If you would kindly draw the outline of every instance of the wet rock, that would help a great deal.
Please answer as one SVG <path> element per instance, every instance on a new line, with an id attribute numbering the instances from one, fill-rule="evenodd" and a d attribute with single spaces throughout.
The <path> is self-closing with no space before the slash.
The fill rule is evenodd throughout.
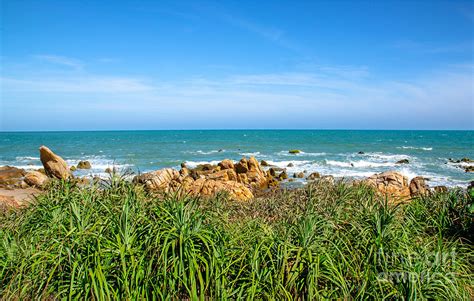
<path id="1" fill-rule="evenodd" d="M 460 162 L 467 163 L 473 163 L 474 161 L 474 160 L 471 160 L 470 158 L 464 157 L 466 158 L 462 158 L 460 161 Z"/>
<path id="2" fill-rule="evenodd" d="M 409 160 L 407 159 L 402 159 L 398 161 L 397 160 L 396 164 L 409 164 Z"/>
<path id="3" fill-rule="evenodd" d="M 289 150 L 289 153 L 292 154 L 296 154 L 301 153 L 301 151 L 297 149 L 292 149 L 294 150 Z"/>
<path id="4" fill-rule="evenodd" d="M 361 155 L 366 154 L 362 151 L 359 151 L 358 154 Z"/>
<path id="5" fill-rule="evenodd" d="M 270 166 L 270 164 L 264 160 L 261 160 L 260 165 L 265 167 Z"/>
<path id="6" fill-rule="evenodd" d="M 465 166 L 464 169 L 465 172 L 474 172 L 474 166 L 470 165 L 472 166 Z"/>
<path id="7" fill-rule="evenodd" d="M 80 161 L 77 165 L 77 169 L 91 169 L 91 165 L 89 161 Z"/>
<path id="8" fill-rule="evenodd" d="M 68 167 L 66 162 L 59 156 L 54 153 L 48 148 L 45 146 L 41 146 L 39 150 L 40 152 L 40 158 L 45 170 L 46 174 L 50 177 L 61 179 L 68 179 L 71 177 L 71 173 Z"/>
<path id="9" fill-rule="evenodd" d="M 77 170 L 76 166 L 71 166 L 70 169 L 71 172 L 73 172 Z"/>
<path id="10" fill-rule="evenodd" d="M 290 162 L 287 166 L 288 167 L 294 167 L 294 164 Z"/>

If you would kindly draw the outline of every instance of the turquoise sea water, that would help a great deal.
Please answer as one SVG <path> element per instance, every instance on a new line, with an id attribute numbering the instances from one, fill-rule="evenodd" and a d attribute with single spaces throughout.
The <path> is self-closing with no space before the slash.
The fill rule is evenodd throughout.
<path id="1" fill-rule="evenodd" d="M 364 177 L 387 170 L 397 170 L 410 178 L 418 175 L 428 177 L 430 185 L 466 186 L 474 177 L 472 173 L 467 173 L 457 164 L 448 163 L 448 158 L 459 159 L 466 157 L 474 158 L 474 131 L 376 131 L 326 130 L 198 130 L 194 131 L 108 131 L 86 132 L 44 132 L 0 133 L 0 165 L 8 165 L 31 169 L 40 168 L 38 147 L 45 144 L 71 164 L 76 164 L 80 160 L 89 160 L 92 164 L 92 170 L 78 171 L 76 175 L 105 175 L 104 171 L 107 167 L 132 168 L 136 173 L 168 167 L 178 167 L 184 160 L 190 167 L 205 162 L 216 162 L 226 158 L 237 160 L 244 156 L 254 155 L 258 160 L 264 160 L 280 167 L 286 167 L 290 175 L 294 172 L 305 171 L 309 174 L 314 171 L 339 177 Z M 300 149 L 302 153 L 295 155 L 287 153 L 291 149 Z M 394 163 L 402 159 L 408 159 L 411 163 L 402 165 Z M 294 167 L 287 167 L 288 163 L 293 163 Z M 357 154 L 360 150 L 365 154 Z"/>

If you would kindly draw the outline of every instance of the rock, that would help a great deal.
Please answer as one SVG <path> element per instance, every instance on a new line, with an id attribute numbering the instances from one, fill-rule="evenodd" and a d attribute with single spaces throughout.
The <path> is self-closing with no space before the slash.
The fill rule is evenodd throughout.
<path id="1" fill-rule="evenodd" d="M 414 178 L 410 181 L 409 187 L 411 196 L 421 195 L 425 195 L 429 193 L 429 188 L 427 184 L 425 182 L 425 178 L 419 176 Z"/>
<path id="2" fill-rule="evenodd" d="M 73 172 L 77 170 L 76 166 L 71 166 L 70 169 L 71 172 Z"/>
<path id="3" fill-rule="evenodd" d="M 37 171 L 45 175 L 46 175 L 45 169 L 44 168 L 40 168 L 38 169 L 37 170 Z"/>
<path id="4" fill-rule="evenodd" d="M 297 172 L 299 173 L 294 173 L 293 178 L 304 178 L 304 173 L 302 172 Z"/>
<path id="5" fill-rule="evenodd" d="M 448 191 L 448 188 L 445 186 L 437 186 L 433 187 L 433 190 L 438 193 L 444 193 Z"/>
<path id="6" fill-rule="evenodd" d="M 223 149 L 219 149 L 218 152 L 223 152 Z"/>
<path id="7" fill-rule="evenodd" d="M 472 166 L 465 166 L 464 168 L 465 172 L 474 172 L 474 166 L 470 165 Z"/>
<path id="8" fill-rule="evenodd" d="M 236 165 L 235 163 L 235 170 L 238 174 L 247 173 L 249 171 L 248 162 L 246 158 L 242 158 Z"/>
<path id="9" fill-rule="evenodd" d="M 135 176 L 133 180 L 134 183 L 143 184 L 147 190 L 160 191 L 168 192 L 170 188 L 170 185 L 173 180 L 178 180 L 180 176 L 179 172 L 173 169 L 169 168 L 163 169 L 147 173 Z"/>
<path id="10" fill-rule="evenodd" d="M 266 166 L 264 167 L 270 166 L 270 164 L 264 160 L 261 160 L 260 165 L 262 166 Z"/>
<path id="11" fill-rule="evenodd" d="M 226 159 L 222 161 L 217 165 L 220 166 L 221 170 L 230 169 L 234 170 L 234 164 L 232 160 Z"/>
<path id="12" fill-rule="evenodd" d="M 407 159 L 402 159 L 398 161 L 397 160 L 396 164 L 409 164 L 409 160 Z"/>
<path id="13" fill-rule="evenodd" d="M 221 181 L 236 181 L 238 180 L 237 175 L 233 169 L 225 169 L 214 173 L 210 174 L 205 178 L 209 179 Z"/>
<path id="14" fill-rule="evenodd" d="M 66 162 L 59 156 L 54 153 L 48 148 L 45 146 L 41 146 L 39 150 L 40 150 L 40 158 L 43 165 L 45 169 L 46 174 L 50 177 L 61 179 L 68 179 L 72 176 Z"/>
<path id="15" fill-rule="evenodd" d="M 280 181 L 288 179 L 288 175 L 287 175 L 286 171 L 281 172 L 278 176 L 278 178 Z"/>
<path id="16" fill-rule="evenodd" d="M 366 154 L 362 151 L 359 151 L 358 154 L 361 155 Z"/>
<path id="17" fill-rule="evenodd" d="M 45 175 L 37 171 L 28 171 L 24 177 L 24 180 L 28 185 L 41 188 L 45 187 L 45 186 L 49 180 L 49 178 Z"/>
<path id="18" fill-rule="evenodd" d="M 464 157 L 466 158 L 463 158 L 459 161 L 462 162 L 466 163 L 470 163 L 474 162 L 474 160 L 471 160 L 470 158 Z"/>
<path id="19" fill-rule="evenodd" d="M 191 195 L 207 197 L 211 197 L 215 195 L 220 192 L 226 192 L 232 200 L 241 201 L 247 201 L 253 198 L 252 192 L 246 187 L 242 184 L 234 181 L 218 181 L 210 179 L 197 179 L 191 186 L 189 190 Z"/>
<path id="20" fill-rule="evenodd" d="M 180 165 L 181 168 L 187 168 L 185 161 L 184 163 L 183 161 Z"/>
<path id="21" fill-rule="evenodd" d="M 91 169 L 91 165 L 89 161 L 80 161 L 77 165 L 77 169 Z"/>
<path id="22" fill-rule="evenodd" d="M 390 200 L 395 201 L 406 199 L 410 197 L 410 189 L 408 183 L 408 179 L 404 176 L 398 172 L 394 171 L 388 171 L 383 173 L 375 174 L 364 181 L 368 185 L 373 187 L 380 193 L 389 197 Z"/>
<path id="23" fill-rule="evenodd" d="M 292 154 L 296 154 L 301 153 L 301 151 L 297 149 L 292 149 L 294 150 L 289 150 L 289 153 Z"/>
<path id="24" fill-rule="evenodd" d="M 274 168 L 270 168 L 268 171 L 268 174 L 272 177 L 276 177 L 276 172 Z"/>
<path id="25" fill-rule="evenodd" d="M 307 178 L 307 180 L 315 180 L 321 177 L 320 173 L 316 172 L 314 172 L 310 174 Z"/>
<path id="26" fill-rule="evenodd" d="M 290 163 L 286 166 L 289 167 L 294 167 L 294 164 L 292 163 Z"/>
<path id="27" fill-rule="evenodd" d="M 7 166 L 4 166 L 0 167 L 0 187 L 8 187 L 12 188 L 15 187 L 19 187 L 23 178 L 23 176 L 27 173 L 22 169 L 17 168 L 15 167 Z"/>

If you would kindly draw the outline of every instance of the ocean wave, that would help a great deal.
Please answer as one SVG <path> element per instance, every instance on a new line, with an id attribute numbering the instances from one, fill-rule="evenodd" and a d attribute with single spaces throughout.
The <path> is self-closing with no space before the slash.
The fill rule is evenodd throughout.
<path id="1" fill-rule="evenodd" d="M 298 153 L 292 154 L 287 150 L 285 151 L 281 151 L 277 153 L 276 154 L 280 156 L 292 156 L 290 157 L 299 156 L 325 156 L 328 154 L 324 152 L 307 152 L 301 151 Z"/>
<path id="2" fill-rule="evenodd" d="M 25 156 L 21 156 L 14 158 L 18 161 L 27 161 L 40 160 L 40 158 L 39 157 Z"/>
<path id="3" fill-rule="evenodd" d="M 253 157 L 257 156 L 260 156 L 261 154 L 261 153 L 257 151 L 258 152 L 249 152 L 239 153 L 240 155 L 248 157 L 255 156 Z"/>
<path id="4" fill-rule="evenodd" d="M 404 159 L 408 159 L 412 158 L 408 155 L 402 154 L 386 154 L 378 152 L 369 152 L 361 155 L 364 156 L 369 157 L 380 160 L 393 161 L 398 161 Z"/>
<path id="5" fill-rule="evenodd" d="M 367 168 L 376 167 L 385 167 L 396 166 L 396 163 L 388 162 L 381 162 L 363 161 L 365 160 L 359 161 L 353 161 L 349 162 L 332 160 L 325 160 L 326 164 L 334 166 L 343 167 Z"/>
<path id="6" fill-rule="evenodd" d="M 221 149 L 219 150 L 203 151 L 204 150 L 190 151 L 185 151 L 184 153 L 192 154 L 197 155 L 208 155 L 223 152 L 225 152 L 225 150 Z"/>
<path id="7" fill-rule="evenodd" d="M 396 147 L 399 149 L 406 149 L 421 150 L 430 151 L 434 149 L 431 147 L 422 147 L 406 146 L 402 146 L 400 147 Z"/>
<path id="8" fill-rule="evenodd" d="M 222 161 L 218 160 L 214 160 L 212 161 L 186 161 L 185 163 L 188 168 L 194 168 L 198 166 L 199 165 L 209 164 L 216 165 Z"/>

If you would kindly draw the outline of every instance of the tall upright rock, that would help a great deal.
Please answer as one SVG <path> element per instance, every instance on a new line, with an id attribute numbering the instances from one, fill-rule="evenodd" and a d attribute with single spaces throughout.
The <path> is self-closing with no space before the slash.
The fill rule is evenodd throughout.
<path id="1" fill-rule="evenodd" d="M 45 146 L 41 146 L 39 149 L 40 153 L 40 158 L 45 170 L 46 174 L 50 177 L 61 179 L 67 179 L 71 177 L 71 174 L 66 162 L 59 156 L 52 152 L 49 148 Z"/>

